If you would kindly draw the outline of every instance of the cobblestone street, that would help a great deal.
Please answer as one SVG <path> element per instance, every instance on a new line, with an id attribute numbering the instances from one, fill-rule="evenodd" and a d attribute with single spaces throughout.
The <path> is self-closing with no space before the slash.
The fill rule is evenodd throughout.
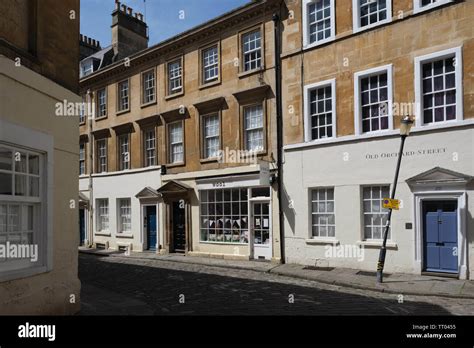
<path id="1" fill-rule="evenodd" d="M 81 315 L 250 315 L 451 315 L 472 315 L 474 311 L 474 300 L 408 295 L 403 296 L 403 303 L 399 303 L 399 295 L 345 288 L 267 273 L 248 270 L 228 269 L 202 265 L 171 262 L 160 260 L 143 260 L 124 257 L 102 257 L 81 254 L 79 260 L 79 275 L 82 282 L 82 291 L 81 296 L 82 306 Z"/>

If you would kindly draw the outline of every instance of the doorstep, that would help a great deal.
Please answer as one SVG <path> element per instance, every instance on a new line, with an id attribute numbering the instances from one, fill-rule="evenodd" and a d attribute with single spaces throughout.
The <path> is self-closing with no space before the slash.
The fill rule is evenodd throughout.
<path id="1" fill-rule="evenodd" d="M 96 255 L 99 256 L 108 256 L 118 254 L 123 255 L 124 253 L 125 252 L 111 249 L 102 249 L 92 248 L 81 246 L 77 248 L 79 253 Z"/>

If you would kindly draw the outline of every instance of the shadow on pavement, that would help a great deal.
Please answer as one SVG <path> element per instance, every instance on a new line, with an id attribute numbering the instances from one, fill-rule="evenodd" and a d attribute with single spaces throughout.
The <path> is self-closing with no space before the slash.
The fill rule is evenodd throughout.
<path id="1" fill-rule="evenodd" d="M 431 303 L 407 301 L 398 304 L 398 295 L 390 295 L 393 299 L 372 297 L 335 291 L 269 281 L 249 279 L 170 269 L 159 267 L 159 261 L 155 261 L 154 267 L 106 260 L 88 255 L 80 255 L 79 260 L 79 274 L 82 284 L 81 300 L 82 308 L 80 315 L 451 315 L 446 309 Z M 293 297 L 295 302 L 289 303 Z"/>

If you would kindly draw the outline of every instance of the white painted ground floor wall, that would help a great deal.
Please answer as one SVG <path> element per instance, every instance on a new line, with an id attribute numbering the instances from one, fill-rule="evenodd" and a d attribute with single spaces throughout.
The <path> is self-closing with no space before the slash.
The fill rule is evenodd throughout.
<path id="1" fill-rule="evenodd" d="M 284 167 L 285 217 L 285 262 L 312 265 L 344 267 L 375 271 L 381 242 L 364 240 L 362 196 L 362 186 L 369 185 L 392 185 L 400 141 L 400 136 L 390 136 L 330 143 L 311 146 L 290 146 L 285 149 Z M 453 199 L 458 202 L 458 234 L 460 277 L 474 279 L 474 193 L 472 181 L 466 185 L 456 178 L 439 171 L 427 177 L 424 184 L 410 186 L 406 180 L 438 167 L 469 176 L 474 176 L 474 129 L 471 122 L 463 126 L 427 131 L 415 131 L 407 139 L 398 184 L 396 198 L 402 200 L 402 208 L 392 214 L 392 234 L 388 249 L 385 270 L 391 272 L 421 273 L 423 267 L 421 247 L 422 241 L 420 199 L 430 198 Z M 314 188 L 334 188 L 335 212 L 335 235 L 334 239 L 312 237 L 312 232 L 310 191 Z M 350 257 L 333 257 L 326 252 L 331 243 L 354 246 L 364 249 L 364 258 Z M 428 184 L 430 178 L 435 180 Z"/>
<path id="2" fill-rule="evenodd" d="M 134 170 L 102 174 L 96 174 L 92 176 L 93 188 L 93 198 L 89 206 L 93 208 L 92 232 L 93 230 L 92 242 L 107 245 L 111 249 L 117 249 L 121 246 L 126 246 L 131 245 L 133 251 L 143 251 L 146 247 L 146 241 L 145 232 L 143 226 L 143 206 L 139 199 L 135 197 L 138 193 L 147 187 L 157 190 L 161 185 L 160 166 L 155 167 L 142 170 Z M 130 233 L 122 234 L 118 233 L 118 200 L 130 198 L 131 204 L 131 229 Z M 96 205 L 98 199 L 108 199 L 109 221 L 109 231 L 98 231 L 97 224 L 97 212 Z M 90 201 L 89 182 L 89 177 L 82 176 L 79 181 L 79 191 L 83 193 Z M 157 212 L 157 218 L 159 218 L 159 204 L 155 201 Z M 158 245 L 160 242 L 160 234 L 157 230 Z M 88 210 L 86 220 L 90 225 Z M 160 225 L 157 221 L 157 228 Z"/>

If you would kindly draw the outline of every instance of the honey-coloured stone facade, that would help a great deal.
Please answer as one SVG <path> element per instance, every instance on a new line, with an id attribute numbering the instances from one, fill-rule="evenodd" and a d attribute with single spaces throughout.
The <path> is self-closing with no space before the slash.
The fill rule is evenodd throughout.
<path id="1" fill-rule="evenodd" d="M 335 40 L 304 50 L 302 46 L 303 25 L 301 1 L 285 1 L 291 16 L 284 20 L 282 64 L 283 80 L 284 145 L 304 142 L 303 89 L 305 85 L 336 78 L 337 137 L 354 135 L 354 73 L 393 63 L 393 103 L 415 103 L 415 81 L 414 58 L 451 48 L 462 46 L 464 119 L 474 119 L 474 76 L 474 39 L 472 21 L 474 14 L 474 3 L 470 1 L 453 2 L 430 10 L 413 14 L 413 0 L 392 1 L 392 22 L 353 34 L 352 27 L 352 1 L 335 1 L 335 19 L 336 35 Z M 394 117 L 394 128 L 398 128 L 400 117 Z"/>

